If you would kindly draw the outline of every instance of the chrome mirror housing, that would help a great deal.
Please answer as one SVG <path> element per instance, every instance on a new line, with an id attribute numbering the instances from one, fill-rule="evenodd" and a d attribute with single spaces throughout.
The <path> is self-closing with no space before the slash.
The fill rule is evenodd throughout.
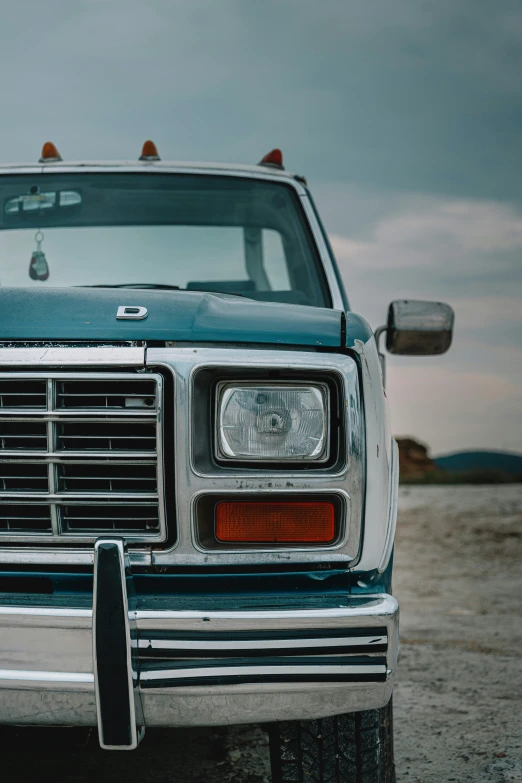
<path id="1" fill-rule="evenodd" d="M 395 300 L 390 304 L 388 312 L 388 321 L 386 327 L 386 349 L 393 354 L 417 356 L 444 354 L 451 345 L 454 323 L 454 311 L 448 304 L 438 302 L 414 300 Z"/>

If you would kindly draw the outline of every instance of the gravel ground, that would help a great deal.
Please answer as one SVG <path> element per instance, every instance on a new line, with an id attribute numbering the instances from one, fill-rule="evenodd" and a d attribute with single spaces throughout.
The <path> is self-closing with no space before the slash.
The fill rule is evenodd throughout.
<path id="1" fill-rule="evenodd" d="M 487 783 L 522 782 L 522 621 L 521 617 L 522 569 L 522 485 L 493 487 L 402 487 L 396 551 L 395 592 L 401 604 L 401 656 L 395 700 L 397 782 L 402 783 Z M 83 781 L 141 783 L 192 783 L 269 783 L 268 748 L 265 733 L 256 726 L 217 730 L 152 730 L 134 754 L 100 752 L 94 732 L 89 738 L 73 729 L 54 732 L 8 729 L 2 751 L 1 781 L 46 781 L 79 783 Z M 86 744 L 82 750 L 73 750 L 79 739 Z"/>

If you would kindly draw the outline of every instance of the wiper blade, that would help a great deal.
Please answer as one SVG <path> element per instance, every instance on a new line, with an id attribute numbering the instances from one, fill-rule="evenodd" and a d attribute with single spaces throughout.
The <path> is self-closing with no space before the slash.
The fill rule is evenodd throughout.
<path id="1" fill-rule="evenodd" d="M 167 284 L 145 283 L 128 283 L 124 284 L 99 284 L 80 286 L 79 287 L 108 288 L 142 289 L 176 290 L 186 290 L 179 287 L 181 286 Z"/>
<path id="2" fill-rule="evenodd" d="M 191 293 L 207 293 L 244 298 L 251 298 L 246 294 L 235 292 L 221 291 L 217 291 L 210 289 L 192 289 L 182 288 L 176 285 L 147 283 L 130 283 L 126 284 L 99 284 L 76 286 L 77 287 L 130 289 L 169 290 L 183 291 Z"/>

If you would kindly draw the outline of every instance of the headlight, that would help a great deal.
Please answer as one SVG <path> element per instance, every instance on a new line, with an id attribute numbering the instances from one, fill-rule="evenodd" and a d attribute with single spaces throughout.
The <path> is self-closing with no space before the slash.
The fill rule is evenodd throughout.
<path id="1" fill-rule="evenodd" d="M 328 438 L 328 388 L 324 385 L 287 385 L 219 384 L 217 411 L 219 457 L 227 459 L 268 461 L 325 460 L 327 456 Z"/>

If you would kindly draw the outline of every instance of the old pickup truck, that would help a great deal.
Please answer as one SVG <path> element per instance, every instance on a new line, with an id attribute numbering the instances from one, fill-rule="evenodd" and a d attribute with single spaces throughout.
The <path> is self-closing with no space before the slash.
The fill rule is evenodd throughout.
<path id="1" fill-rule="evenodd" d="M 96 726 L 103 749 L 136 749 L 146 728 L 260 723 L 269 731 L 273 781 L 389 783 L 394 780 L 391 699 L 398 652 L 398 606 L 390 588 L 397 504 L 398 458 L 388 416 L 380 335 L 391 354 L 442 354 L 452 342 L 453 312 L 441 302 L 392 301 L 386 324 L 375 333 L 361 316 L 351 313 L 329 242 L 304 178 L 285 171 L 280 150 L 273 150 L 256 166 L 163 162 L 150 141 L 136 162 L 65 163 L 49 141 L 38 164 L 0 166 L 0 725 Z"/>

